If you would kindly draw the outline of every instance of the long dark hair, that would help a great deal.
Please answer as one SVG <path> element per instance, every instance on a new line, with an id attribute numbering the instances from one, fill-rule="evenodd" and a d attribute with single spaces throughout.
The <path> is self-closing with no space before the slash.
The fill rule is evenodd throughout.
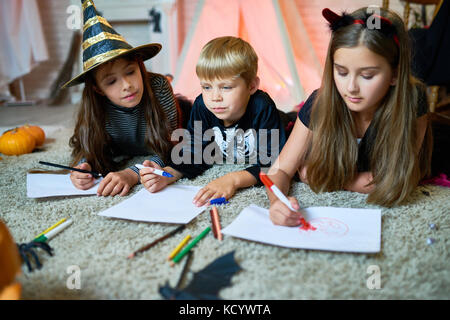
<path id="1" fill-rule="evenodd" d="M 101 95 L 94 89 L 96 84 L 93 72 L 91 71 L 86 75 L 84 88 L 81 103 L 76 122 L 74 133 L 69 142 L 70 147 L 72 147 L 72 166 L 77 165 L 82 158 L 85 158 L 94 171 L 106 174 L 112 171 L 116 171 L 123 163 L 115 163 L 112 158 L 111 138 L 105 129 L 106 121 L 106 116 L 105 107 L 107 98 Z M 170 131 L 167 118 L 158 100 L 155 96 L 149 80 L 152 77 L 165 77 L 158 74 L 148 73 L 142 60 L 137 56 L 124 56 L 123 58 L 129 61 L 137 61 L 142 76 L 144 87 L 142 99 L 140 103 L 143 108 L 147 126 L 146 139 L 146 143 L 150 149 L 154 151 L 163 161 L 167 161 L 172 145 L 170 138 Z"/>

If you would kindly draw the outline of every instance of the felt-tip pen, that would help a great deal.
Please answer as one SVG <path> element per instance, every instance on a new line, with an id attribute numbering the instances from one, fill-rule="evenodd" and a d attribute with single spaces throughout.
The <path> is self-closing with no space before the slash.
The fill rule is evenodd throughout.
<path id="1" fill-rule="evenodd" d="M 265 186 L 269 189 L 277 196 L 279 200 L 283 203 L 291 210 L 295 212 L 298 212 L 298 210 L 294 209 L 288 199 L 283 193 L 271 180 L 262 170 L 259 175 L 261 180 Z M 305 228 L 316 229 L 310 225 L 303 217 L 300 217 L 300 222 Z"/>
<path id="2" fill-rule="evenodd" d="M 153 168 L 153 172 L 152 173 L 165 177 L 173 177 L 173 175 L 165 171 L 158 169 L 152 167 Z M 140 164 L 135 164 L 135 165 L 138 169 L 149 168 L 151 167 L 147 167 L 146 167 Z"/>
<path id="3" fill-rule="evenodd" d="M 35 242 L 45 242 L 50 240 L 59 233 L 72 224 L 72 219 L 69 219 L 53 229 L 46 233 L 42 235 L 41 235 L 33 240 Z"/>
<path id="4" fill-rule="evenodd" d="M 291 211 L 297 212 L 297 210 L 293 208 L 289 200 L 288 199 L 282 192 L 271 180 L 265 173 L 261 171 L 259 175 L 260 175 L 260 178 L 264 185 L 274 193 L 280 201 L 284 203 Z"/>

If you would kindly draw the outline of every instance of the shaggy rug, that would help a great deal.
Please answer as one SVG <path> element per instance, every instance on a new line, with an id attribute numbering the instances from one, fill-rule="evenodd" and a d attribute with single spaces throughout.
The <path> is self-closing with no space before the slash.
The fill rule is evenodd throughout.
<path id="1" fill-rule="evenodd" d="M 29 242 L 39 233 L 64 217 L 71 217 L 74 223 L 48 243 L 54 248 L 54 257 L 38 250 L 43 265 L 42 269 L 29 272 L 24 265 L 18 280 L 23 286 L 23 299 L 162 299 L 158 289 L 167 282 L 173 287 L 177 284 L 184 262 L 171 268 L 166 258 L 172 249 L 189 233 L 195 237 L 210 224 L 209 212 L 204 212 L 188 224 L 186 230 L 164 241 L 132 260 L 125 258 L 133 251 L 175 228 L 169 224 L 136 222 L 106 218 L 98 215 L 99 212 L 116 204 L 140 190 L 143 186 L 137 185 L 127 197 L 99 197 L 95 196 L 30 199 L 26 197 L 26 174 L 29 169 L 39 167 L 38 160 L 69 164 L 70 157 L 69 140 L 71 129 L 62 129 L 53 133 L 44 146 L 43 150 L 20 156 L 2 156 L 0 163 L 0 217 L 9 228 L 17 243 Z M 450 297 L 449 237 L 450 215 L 450 188 L 427 185 L 418 187 L 409 204 L 391 209 L 382 208 L 382 224 L 381 251 L 376 254 L 357 254 L 282 248 L 225 236 L 221 243 L 210 233 L 194 247 L 192 261 L 184 285 L 192 279 L 192 275 L 222 255 L 235 251 L 235 259 L 242 269 L 231 280 L 231 285 L 221 290 L 219 296 L 224 299 L 446 299 Z M 365 203 L 366 195 L 348 192 L 314 193 L 304 183 L 294 183 L 290 193 L 297 197 L 302 206 L 329 206 L 359 208 L 381 208 Z M 252 203 L 267 208 L 269 204 L 264 187 L 252 187 L 240 191 L 225 205 L 219 208 L 222 227 L 229 225 L 243 209 Z M 212 168 L 194 180 L 183 179 L 178 183 L 203 186 L 212 179 L 236 169 L 236 166 L 223 165 Z M 379 270 L 380 280 L 379 289 L 370 285 L 374 270 Z M 75 272 L 79 277 L 80 282 L 74 282 Z M 432 223 L 437 226 L 433 229 L 428 226 Z M 133 159 L 133 164 L 143 159 Z M 430 245 L 430 237 L 436 241 Z"/>

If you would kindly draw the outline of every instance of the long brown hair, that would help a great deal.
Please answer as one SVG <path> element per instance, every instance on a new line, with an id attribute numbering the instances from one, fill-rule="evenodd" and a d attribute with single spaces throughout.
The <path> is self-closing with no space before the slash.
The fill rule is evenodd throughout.
<path id="1" fill-rule="evenodd" d="M 384 57 L 397 73 L 398 77 L 396 85 L 389 88 L 372 120 L 373 144 L 369 146 L 369 164 L 373 177 L 374 190 L 368 195 L 367 202 L 390 207 L 403 203 L 415 188 L 422 177 L 428 173 L 431 154 L 430 133 L 428 129 L 420 153 L 417 149 L 416 117 L 421 83 L 410 74 L 410 46 L 408 36 L 401 18 L 393 12 L 380 8 L 380 15 L 390 20 L 395 28 L 399 43 L 398 46 L 392 37 L 388 37 L 376 29 L 371 30 L 357 23 L 342 27 L 333 32 L 328 50 L 322 83 L 312 108 L 310 127 L 309 147 L 305 157 L 309 185 L 314 192 L 343 190 L 346 184 L 355 179 L 357 172 L 358 146 L 355 137 L 355 124 L 351 113 L 335 86 L 333 72 L 334 54 L 338 48 L 350 48 L 363 45 L 373 52 Z M 356 19 L 363 19 L 368 8 L 361 8 L 350 15 Z"/>
<path id="2" fill-rule="evenodd" d="M 70 138 L 69 145 L 73 148 L 72 153 L 73 160 L 72 166 L 76 165 L 83 157 L 90 164 L 93 170 L 105 174 L 112 171 L 116 171 L 123 163 L 115 163 L 112 158 L 111 138 L 107 132 L 105 127 L 106 123 L 106 116 L 105 107 L 107 98 L 99 94 L 94 88 L 96 85 L 92 70 L 86 77 L 80 108 L 78 114 L 73 136 Z M 149 80 L 152 77 L 164 77 L 161 75 L 148 73 L 142 60 L 137 56 L 125 56 L 122 58 L 132 61 L 138 62 L 144 85 L 144 92 L 140 103 L 144 111 L 147 124 L 146 143 L 163 161 L 167 161 L 172 145 L 170 138 L 170 131 L 167 118 L 158 100 L 155 96 Z"/>

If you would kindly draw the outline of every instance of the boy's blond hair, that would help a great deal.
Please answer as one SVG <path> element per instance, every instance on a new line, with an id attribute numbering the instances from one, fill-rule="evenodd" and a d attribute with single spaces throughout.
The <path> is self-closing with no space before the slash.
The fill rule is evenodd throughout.
<path id="1" fill-rule="evenodd" d="M 258 63 L 258 58 L 255 51 L 249 43 L 239 38 L 228 36 L 213 39 L 204 46 L 200 54 L 196 67 L 196 71 L 198 78 L 207 80 L 222 79 L 229 77 L 242 77 L 248 85 L 257 75 Z"/>

